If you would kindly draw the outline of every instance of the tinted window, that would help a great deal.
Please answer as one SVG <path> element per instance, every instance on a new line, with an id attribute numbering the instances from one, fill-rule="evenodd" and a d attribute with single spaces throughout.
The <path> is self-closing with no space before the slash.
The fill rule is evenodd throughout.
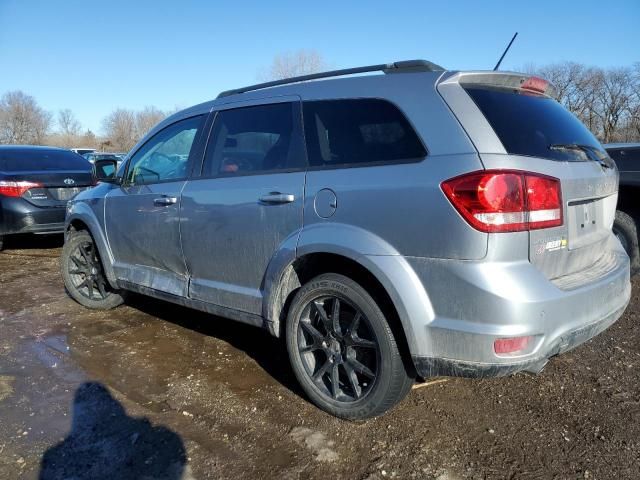
<path id="1" fill-rule="evenodd" d="M 86 170 L 90 169 L 90 164 L 82 157 L 73 152 L 64 150 L 30 149 L 4 149 L 0 148 L 0 171 L 24 171 L 47 170 Z"/>
<path id="2" fill-rule="evenodd" d="M 392 103 L 375 99 L 355 99 L 305 102 L 303 107 L 305 132 L 310 166 L 354 165 L 381 162 L 400 162 L 423 158 L 426 152 L 416 133 L 402 113 Z"/>
<path id="3" fill-rule="evenodd" d="M 230 175 L 237 175 L 293 169 L 304 166 L 304 156 L 300 149 L 301 137 L 298 129 L 294 127 L 295 104 L 289 103 L 279 103 L 221 111 L 217 114 L 207 152 L 207 156 L 203 172 L 203 176 Z"/>
<path id="4" fill-rule="evenodd" d="M 562 145 L 576 144 L 588 146 L 601 157 L 606 155 L 596 138 L 575 116 L 553 99 L 542 96 L 515 92 L 511 90 L 470 87 L 465 87 L 467 92 L 475 102 L 493 128 L 508 153 L 567 161 L 586 161 L 590 159 L 588 154 L 581 150 L 557 148 Z"/>
<path id="5" fill-rule="evenodd" d="M 96 160 L 114 160 L 118 161 L 122 160 L 121 157 L 118 156 L 114 154 L 108 154 L 106 155 L 96 155 L 93 157 L 95 161 Z"/>
<path id="6" fill-rule="evenodd" d="M 615 161 L 620 171 L 638 171 L 640 168 L 640 148 L 630 148 L 628 149 L 624 148 L 622 149 L 609 149 L 607 150 L 612 159 Z"/>
<path id="7" fill-rule="evenodd" d="M 181 179 L 188 177 L 188 160 L 198 129 L 202 122 L 203 116 L 197 116 L 175 123 L 159 132 L 146 142 L 135 154 L 131 159 L 127 175 L 127 183 L 144 184 Z"/>
<path id="8" fill-rule="evenodd" d="M 632 148 L 630 149 L 609 149 L 608 152 L 613 159 L 617 161 L 620 160 L 627 160 L 640 161 L 640 148 Z"/>

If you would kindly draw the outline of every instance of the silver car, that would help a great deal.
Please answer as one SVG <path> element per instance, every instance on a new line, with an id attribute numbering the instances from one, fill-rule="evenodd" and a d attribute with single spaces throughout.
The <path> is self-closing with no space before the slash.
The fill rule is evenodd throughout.
<path id="1" fill-rule="evenodd" d="M 267 329 L 275 336 L 285 338 L 293 372 L 311 401 L 331 414 L 352 420 L 384 413 L 406 395 L 415 380 L 437 375 L 480 377 L 540 371 L 550 358 L 576 346 L 607 328 L 621 316 L 630 298 L 629 259 L 612 231 L 618 191 L 618 171 L 595 137 L 553 98 L 553 87 L 546 80 L 517 73 L 447 71 L 427 61 L 407 61 L 305 76 L 223 92 L 217 99 L 180 112 L 161 122 L 134 148 L 116 174 L 69 202 L 62 272 L 70 296 L 89 308 L 112 308 L 122 303 L 125 291 L 133 291 Z"/>

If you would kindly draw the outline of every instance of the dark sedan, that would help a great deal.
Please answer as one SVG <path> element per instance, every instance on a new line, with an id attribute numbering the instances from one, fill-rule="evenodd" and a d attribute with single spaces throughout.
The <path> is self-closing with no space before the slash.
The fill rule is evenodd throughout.
<path id="1" fill-rule="evenodd" d="M 613 230 L 631 259 L 631 274 L 640 273 L 640 251 L 638 234 L 640 230 L 640 203 L 639 199 L 640 189 L 640 143 L 620 143 L 603 145 L 611 157 L 615 162 L 619 171 L 619 190 L 617 210 Z"/>
<path id="2" fill-rule="evenodd" d="M 93 184 L 92 165 L 79 155 L 68 150 L 49 147 L 25 146 L 0 146 L 0 249 L 2 249 L 3 240 L 6 235 L 24 233 L 46 234 L 63 232 L 67 201 Z"/>

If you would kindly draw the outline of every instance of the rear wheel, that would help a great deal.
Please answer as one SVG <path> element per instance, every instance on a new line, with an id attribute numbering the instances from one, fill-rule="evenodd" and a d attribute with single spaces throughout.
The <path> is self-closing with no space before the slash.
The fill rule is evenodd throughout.
<path id="1" fill-rule="evenodd" d="M 66 289 L 72 298 L 85 307 L 93 309 L 111 309 L 123 303 L 124 299 L 122 293 L 111 288 L 107 280 L 93 239 L 89 233 L 84 231 L 70 233 L 64 245 L 61 260 L 61 270 Z"/>
<path id="2" fill-rule="evenodd" d="M 636 223 L 634 219 L 627 213 L 617 210 L 613 227 L 613 232 L 620 241 L 623 247 L 629 256 L 631 263 L 631 274 L 634 275 L 640 271 L 640 253 Z"/>
<path id="3" fill-rule="evenodd" d="M 405 397 L 413 383 L 413 378 L 406 370 L 393 334 L 382 312 L 371 296 L 359 285 L 348 278 L 337 274 L 324 274 L 317 277 L 301 288 L 293 300 L 288 316 L 286 328 L 287 346 L 292 367 L 301 386 L 312 401 L 322 409 L 336 416 L 349 419 L 364 419 L 382 414 Z"/>

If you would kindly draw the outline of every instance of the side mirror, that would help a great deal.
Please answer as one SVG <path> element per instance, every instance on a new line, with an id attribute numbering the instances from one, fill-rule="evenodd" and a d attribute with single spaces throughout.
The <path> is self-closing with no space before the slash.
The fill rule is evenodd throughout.
<path id="1" fill-rule="evenodd" d="M 101 160 L 96 160 L 93 165 L 93 174 L 96 181 L 107 183 L 118 183 L 118 177 L 116 177 L 117 169 L 117 161 L 114 159 L 105 159 Z"/>

